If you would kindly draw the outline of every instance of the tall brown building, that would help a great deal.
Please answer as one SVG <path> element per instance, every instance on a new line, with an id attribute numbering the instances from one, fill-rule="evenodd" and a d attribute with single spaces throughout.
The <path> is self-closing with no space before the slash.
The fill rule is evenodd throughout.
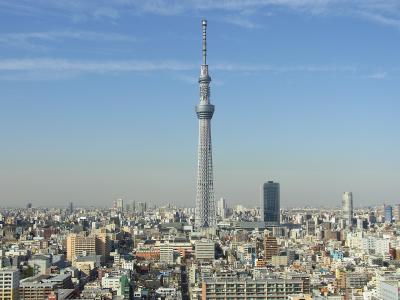
<path id="1" fill-rule="evenodd" d="M 88 255 L 101 255 L 101 261 L 104 262 L 108 259 L 110 251 L 110 242 L 108 237 L 106 233 L 101 233 L 99 234 L 86 236 L 82 234 L 72 234 L 68 235 L 67 240 L 67 260 L 73 262 L 77 256 Z"/>
<path id="2" fill-rule="evenodd" d="M 101 260 L 104 264 L 109 258 L 111 245 L 110 244 L 110 240 L 106 232 L 102 232 L 96 235 L 96 253 L 97 255 L 101 255 Z"/>
<path id="3" fill-rule="evenodd" d="M 264 238 L 264 255 L 266 260 L 269 261 L 272 259 L 272 256 L 278 255 L 278 251 L 279 249 L 277 241 L 277 238 L 272 236 L 266 235 Z"/>

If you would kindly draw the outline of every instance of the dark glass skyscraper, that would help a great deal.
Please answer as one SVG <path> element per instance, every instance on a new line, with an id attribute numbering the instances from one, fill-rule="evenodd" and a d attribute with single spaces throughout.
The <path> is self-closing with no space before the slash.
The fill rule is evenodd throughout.
<path id="1" fill-rule="evenodd" d="M 269 225 L 280 225 L 280 184 L 272 181 L 268 181 L 262 185 L 261 192 L 261 213 L 262 221 L 266 222 L 268 226 Z"/>

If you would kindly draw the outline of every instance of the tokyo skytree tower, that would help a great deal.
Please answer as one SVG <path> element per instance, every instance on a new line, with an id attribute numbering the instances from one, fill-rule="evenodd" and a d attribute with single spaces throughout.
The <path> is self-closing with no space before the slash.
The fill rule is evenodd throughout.
<path id="1" fill-rule="evenodd" d="M 206 60 L 207 53 L 206 44 L 206 38 L 207 20 L 202 20 L 202 55 L 203 61 L 201 67 L 199 80 L 200 90 L 200 103 L 196 107 L 196 111 L 199 122 L 198 166 L 197 189 L 195 219 L 195 225 L 197 228 L 202 227 L 212 227 L 216 225 L 216 213 L 214 196 L 213 177 L 212 154 L 211 131 L 211 121 L 214 111 L 214 105 L 210 104 L 210 86 L 211 79 L 208 73 L 208 66 Z"/>

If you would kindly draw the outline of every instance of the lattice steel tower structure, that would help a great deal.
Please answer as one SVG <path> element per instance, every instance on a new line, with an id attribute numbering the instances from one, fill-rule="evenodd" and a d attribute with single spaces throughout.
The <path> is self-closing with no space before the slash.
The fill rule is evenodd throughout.
<path id="1" fill-rule="evenodd" d="M 208 72 L 208 67 L 206 59 L 207 55 L 206 38 L 207 20 L 202 20 L 202 55 L 203 61 L 201 67 L 199 80 L 200 90 L 200 103 L 196 107 L 196 111 L 199 122 L 198 166 L 197 189 L 196 201 L 195 224 L 196 228 L 207 227 L 212 227 L 216 225 L 216 214 L 214 194 L 213 179 L 212 151 L 211 134 L 211 121 L 214 111 L 214 106 L 210 102 L 210 86 L 211 79 Z"/>

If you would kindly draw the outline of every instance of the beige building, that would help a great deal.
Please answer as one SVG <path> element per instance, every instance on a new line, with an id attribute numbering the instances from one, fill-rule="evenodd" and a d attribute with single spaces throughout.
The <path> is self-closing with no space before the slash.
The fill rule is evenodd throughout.
<path id="1" fill-rule="evenodd" d="M 273 255 L 271 259 L 271 264 L 276 267 L 283 266 L 287 266 L 288 264 L 288 257 L 286 255 L 284 256 Z"/>
<path id="2" fill-rule="evenodd" d="M 92 271 L 95 267 L 96 266 L 96 262 L 94 261 L 79 261 L 75 262 L 75 267 L 87 276 L 90 276 Z"/>
<path id="3" fill-rule="evenodd" d="M 0 269 L 0 300 L 15 300 L 20 299 L 19 296 L 18 292 L 19 286 L 19 271 L 15 269 Z"/>
<path id="4" fill-rule="evenodd" d="M 72 234 L 68 235 L 67 240 L 67 260 L 73 263 L 76 259 L 77 256 L 97 255 L 101 255 L 101 262 L 106 262 L 109 257 L 110 249 L 110 242 L 108 237 L 106 233 L 100 233 L 87 236 L 80 234 Z"/>
<path id="5" fill-rule="evenodd" d="M 77 256 L 95 255 L 96 253 L 96 237 L 92 235 L 93 236 L 89 236 L 74 234 L 70 234 L 67 238 L 67 260 L 73 262 L 74 262 Z"/>
<path id="6" fill-rule="evenodd" d="M 97 255 L 101 255 L 101 262 L 104 263 L 109 259 L 111 247 L 110 240 L 106 232 L 104 231 L 97 234 L 96 235 L 96 253 Z"/>

